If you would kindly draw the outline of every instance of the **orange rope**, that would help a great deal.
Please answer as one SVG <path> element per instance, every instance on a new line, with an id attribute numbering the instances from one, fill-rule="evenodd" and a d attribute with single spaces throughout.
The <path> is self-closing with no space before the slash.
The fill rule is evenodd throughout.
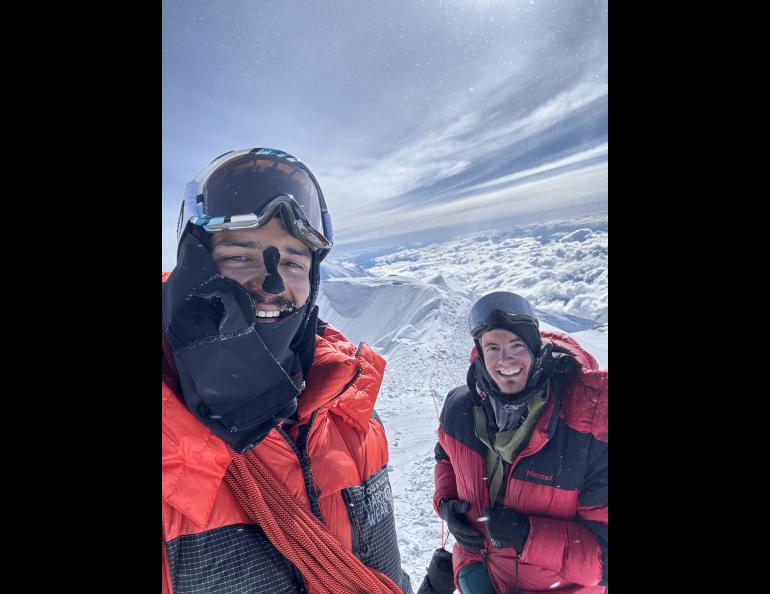
<path id="1" fill-rule="evenodd" d="M 337 540 L 327 527 L 314 516 L 303 508 L 286 487 L 252 451 L 244 455 L 235 453 L 225 475 L 225 480 L 249 518 L 260 526 L 278 551 L 299 569 L 311 590 L 324 594 L 403 594 L 392 580 L 383 574 L 366 566 Z"/>

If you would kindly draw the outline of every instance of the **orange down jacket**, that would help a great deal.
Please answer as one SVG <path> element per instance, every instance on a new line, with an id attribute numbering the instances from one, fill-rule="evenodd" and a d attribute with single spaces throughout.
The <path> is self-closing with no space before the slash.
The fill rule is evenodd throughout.
<path id="1" fill-rule="evenodd" d="M 298 400 L 298 419 L 290 428 L 275 428 L 253 450 L 304 506 L 323 521 L 340 542 L 369 566 L 389 576 L 405 593 L 412 594 L 408 575 L 402 571 L 396 536 L 391 489 L 387 472 L 388 453 L 385 432 L 374 409 L 386 361 L 362 342 L 357 348 L 338 331 L 327 324 L 316 340 L 315 358 L 307 377 L 307 387 Z M 232 457 L 226 445 L 188 411 L 178 391 L 173 359 L 164 340 L 162 403 L 163 592 L 178 594 L 190 592 L 287 593 L 307 591 L 299 573 L 273 546 L 258 525 L 251 523 L 222 478 Z"/>

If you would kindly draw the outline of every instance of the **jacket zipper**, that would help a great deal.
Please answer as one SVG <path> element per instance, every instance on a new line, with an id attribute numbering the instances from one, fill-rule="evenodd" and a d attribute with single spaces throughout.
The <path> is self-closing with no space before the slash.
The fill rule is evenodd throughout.
<path id="1" fill-rule="evenodd" d="M 352 551 L 355 556 L 360 559 L 360 528 L 359 523 L 354 514 L 355 507 L 347 490 L 343 489 L 341 493 L 346 506 L 346 509 L 351 527 L 351 539 Z"/>
<path id="2" fill-rule="evenodd" d="M 307 424 L 300 430 L 299 439 L 299 444 L 295 443 L 287 433 L 279 426 L 275 427 L 279 433 L 295 454 L 301 467 L 303 478 L 304 487 L 310 503 L 311 510 L 318 519 L 323 521 L 318 501 L 321 491 L 313 476 L 308 451 L 308 444 L 310 431 L 316 417 L 321 408 L 342 395 L 347 390 L 351 387 L 360 376 L 363 370 L 363 366 L 359 366 L 351 380 L 331 399 L 314 410 Z M 355 353 L 357 357 L 360 353 L 362 342 Z"/>
<path id="3" fill-rule="evenodd" d="M 331 399 L 314 410 L 306 426 L 300 430 L 299 439 L 302 449 L 292 439 L 280 425 L 274 427 L 294 453 L 297 458 L 301 468 L 305 490 L 310 504 L 311 511 L 319 520 L 325 524 L 320 509 L 319 498 L 321 491 L 313 476 L 308 451 L 308 441 L 310 430 L 318 413 L 322 407 L 340 396 L 353 385 L 363 371 L 363 366 L 359 366 L 351 380 Z M 360 547 L 357 527 L 353 525 L 353 520 L 350 509 L 352 505 L 346 491 L 342 491 L 352 528 L 353 553 L 357 556 Z M 292 569 L 298 594 L 305 594 L 307 591 L 304 584 L 304 580 L 297 568 L 290 564 Z M 359 357 L 364 342 L 360 342 L 354 356 Z"/>
<path id="4" fill-rule="evenodd" d="M 283 428 L 277 425 L 276 429 L 284 440 L 294 453 L 297 458 L 300 465 L 302 474 L 304 487 L 308 498 L 311 511 L 320 521 L 323 521 L 318 500 L 321 491 L 313 485 L 314 481 L 307 454 L 307 449 L 305 444 L 304 452 L 300 450 L 297 443 L 293 441 Z M 300 433 L 300 442 L 307 436 Z"/>
<path id="5" fill-rule="evenodd" d="M 292 450 L 297 458 L 301 468 L 305 490 L 310 504 L 311 511 L 319 520 L 323 522 L 319 501 L 321 491 L 313 475 L 308 450 L 309 434 L 316 417 L 321 408 L 339 397 L 352 386 L 360 376 L 363 370 L 363 366 L 359 365 L 353 377 L 335 396 L 312 412 L 308 422 L 300 431 L 297 444 L 280 426 L 275 427 L 279 433 Z M 346 498 L 347 494 L 343 489 L 343 495 L 351 524 L 351 533 L 355 534 L 354 543 L 354 554 L 358 555 L 358 550 L 361 546 L 358 542 L 358 529 L 354 524 L 350 509 L 351 502 Z M 355 357 L 358 358 L 363 345 L 363 341 L 361 341 L 355 353 Z"/>
<path id="6" fill-rule="evenodd" d="M 355 514 L 355 506 L 351 499 L 350 495 L 346 489 L 342 489 L 341 493 L 345 506 L 351 528 L 351 546 L 353 554 L 360 559 L 361 546 L 360 539 L 360 526 Z M 335 399 L 340 396 L 353 385 L 363 371 L 363 367 L 359 366 L 354 376 L 335 397 Z M 355 358 L 359 357 L 364 343 L 361 340 L 355 352 Z M 309 427 L 312 423 L 320 407 L 312 413 L 308 428 L 307 435 L 309 435 Z M 305 444 L 306 449 L 308 444 Z"/>

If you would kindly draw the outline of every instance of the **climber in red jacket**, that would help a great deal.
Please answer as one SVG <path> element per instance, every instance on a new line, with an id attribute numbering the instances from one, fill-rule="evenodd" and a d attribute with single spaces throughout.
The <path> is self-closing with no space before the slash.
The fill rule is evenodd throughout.
<path id="1" fill-rule="evenodd" d="M 559 332 L 541 332 L 533 309 L 525 299 L 511 292 L 494 292 L 483 297 L 472 307 L 468 326 L 475 343 L 466 384 L 449 392 L 441 413 L 436 452 L 434 507 L 458 542 L 452 552 L 455 583 L 463 594 L 544 593 L 597 594 L 606 592 L 608 574 L 607 389 L 608 371 L 599 369 L 596 360 L 567 335 Z"/>

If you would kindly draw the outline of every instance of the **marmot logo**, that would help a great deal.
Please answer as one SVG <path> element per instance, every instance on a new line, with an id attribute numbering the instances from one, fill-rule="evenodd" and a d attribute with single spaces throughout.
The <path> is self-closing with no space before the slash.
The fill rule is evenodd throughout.
<path id="1" fill-rule="evenodd" d="M 531 477 L 545 481 L 553 481 L 553 475 L 548 475 L 536 472 L 531 470 L 526 470 L 526 477 Z"/>

